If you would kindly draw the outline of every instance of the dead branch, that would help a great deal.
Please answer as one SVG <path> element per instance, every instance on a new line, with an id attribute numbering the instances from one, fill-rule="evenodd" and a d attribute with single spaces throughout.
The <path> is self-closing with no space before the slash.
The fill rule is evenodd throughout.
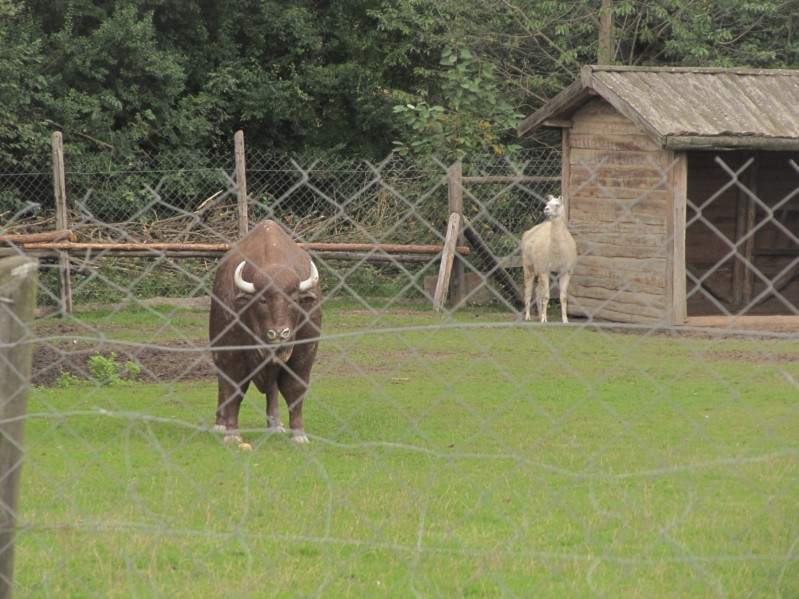
<path id="1" fill-rule="evenodd" d="M 61 230 L 59 231 L 52 231 L 39 233 L 21 234 L 0 234 L 0 243 L 23 245 L 30 243 L 49 242 L 57 242 L 66 239 L 74 242 L 76 239 L 71 230 Z"/>

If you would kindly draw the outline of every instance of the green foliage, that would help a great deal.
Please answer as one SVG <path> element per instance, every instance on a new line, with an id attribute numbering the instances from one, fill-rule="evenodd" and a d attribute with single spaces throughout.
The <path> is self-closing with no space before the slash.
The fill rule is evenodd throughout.
<path id="1" fill-rule="evenodd" d="M 776 2 L 754 2 L 747 0 L 688 2 L 681 0 L 661 0 L 646 2 L 638 0 L 616 0 L 613 9 L 616 25 L 617 61 L 626 64 L 662 64 L 696 66 L 796 67 L 799 51 L 793 35 L 799 13 L 796 3 Z"/>
<path id="2" fill-rule="evenodd" d="M 411 287 L 402 283 L 407 281 L 405 276 L 397 276 L 397 266 L 381 266 L 365 263 L 350 271 L 341 274 L 334 274 L 323 279 L 331 282 L 325 285 L 325 295 L 327 299 L 352 297 L 357 299 L 382 298 L 417 298 L 422 296 L 418 288 L 422 286 L 421 278 L 417 286 Z"/>
<path id="3" fill-rule="evenodd" d="M 93 383 L 105 387 L 116 386 L 135 378 L 141 373 L 141 366 L 128 359 L 124 364 L 119 364 L 116 352 L 112 352 L 107 356 L 95 354 L 88 358 L 88 369 Z M 68 371 L 61 371 L 52 387 L 59 389 L 65 389 L 80 385 L 84 382 L 74 374 Z"/>
<path id="4" fill-rule="evenodd" d="M 130 360 L 126 360 L 123 366 L 122 371 L 122 375 L 126 378 L 134 378 L 141 374 L 141 369 L 140 365 Z"/>
<path id="5" fill-rule="evenodd" d="M 581 65 L 596 62 L 600 8 L 597 0 L 507 0 L 497 4 L 473 0 L 433 3 L 410 0 L 362 0 L 237 3 L 210 3 L 197 0 L 137 0 L 121 3 L 81 0 L 0 0 L 0 172 L 31 167 L 32 157 L 47 155 L 51 131 L 62 130 L 75 157 L 99 155 L 109 164 L 122 164 L 142 151 L 165 153 L 180 148 L 204 152 L 228 146 L 234 130 L 244 129 L 249 147 L 320 155 L 342 153 L 383 158 L 391 149 L 448 159 L 469 151 L 508 152 L 514 143 L 513 126 L 574 79 Z M 785 0 L 614 0 L 612 8 L 614 26 L 612 62 L 627 65 L 703 65 L 796 68 L 799 64 L 799 5 Z M 3 202 L 23 207 L 24 193 L 13 193 Z M 131 202 L 147 202 L 147 197 L 135 196 Z"/>
<path id="6" fill-rule="evenodd" d="M 74 304 L 81 304 L 101 302 L 121 302 L 133 297 L 141 300 L 156 297 L 190 297 L 197 294 L 198 287 L 207 288 L 209 284 L 208 264 L 202 260 L 192 259 L 181 260 L 179 269 L 173 268 L 169 261 L 156 261 L 144 258 L 104 258 L 95 263 L 94 267 L 72 272 L 72 295 Z M 39 303 L 43 305 L 57 305 L 59 300 L 57 274 L 55 268 L 42 271 L 39 282 Z"/>
<path id="7" fill-rule="evenodd" d="M 68 371 L 61 371 L 53 386 L 56 388 L 63 389 L 71 387 L 76 385 L 80 383 L 80 379 L 70 372 Z"/>
<path id="8" fill-rule="evenodd" d="M 130 360 L 126 360 L 124 364 L 120 364 L 115 352 L 112 352 L 107 356 L 96 354 L 90 357 L 88 361 L 89 370 L 94 380 L 102 386 L 112 386 L 121 384 L 128 379 L 134 378 L 141 373 L 141 367 Z"/>
<path id="9" fill-rule="evenodd" d="M 154 28 L 152 11 L 140 11 L 133 4 L 117 8 L 98 24 L 81 35 L 70 29 L 68 19 L 64 28 L 50 37 L 50 42 L 63 50 L 54 57 L 57 74 L 51 82 L 52 94 L 46 106 L 66 132 L 86 132 L 86 139 L 103 147 L 112 147 L 123 153 L 134 148 L 151 148 L 157 146 L 173 120 L 177 101 L 184 89 L 185 73 L 177 56 L 160 46 Z"/>
<path id="10" fill-rule="evenodd" d="M 411 132 L 407 137 L 415 140 L 408 143 L 400 141 L 395 142 L 396 150 L 401 156 L 409 153 L 453 159 L 474 153 L 492 153 L 501 155 L 519 146 L 503 143 L 502 136 L 514 131 L 522 117 L 503 96 L 502 90 L 494 65 L 487 63 L 481 64 L 468 49 L 457 50 L 448 48 L 442 53 L 441 64 L 445 69 L 440 72 L 439 91 L 430 99 L 441 103 L 431 104 L 423 100 L 394 106 L 394 111 Z"/>
<path id="11" fill-rule="evenodd" d="M 9 0 L 0 0 L 0 168 L 5 168 L 2 172 L 15 171 L 17 167 L 24 164 L 26 156 L 33 149 L 41 149 L 48 135 L 46 125 L 35 107 L 37 98 L 48 95 L 48 80 L 43 72 L 45 60 L 42 39 L 34 24 L 23 9 L 23 3 Z"/>

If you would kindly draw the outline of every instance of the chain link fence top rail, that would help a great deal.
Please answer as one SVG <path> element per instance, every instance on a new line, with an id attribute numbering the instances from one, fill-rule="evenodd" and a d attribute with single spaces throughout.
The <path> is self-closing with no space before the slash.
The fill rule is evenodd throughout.
<path id="1" fill-rule="evenodd" d="M 69 253 L 75 312 L 57 319 L 52 313 L 59 299 L 49 258 L 43 258 L 39 317 L 29 330 L 34 358 L 19 507 L 14 590 L 16 597 L 246 596 L 393 597 L 509 596 L 790 597 L 799 592 L 799 377 L 796 182 L 778 196 L 763 197 L 744 183 L 744 164 L 715 163 L 726 179 L 700 199 L 689 197 L 686 218 L 686 325 L 672 326 L 666 318 L 617 320 L 600 317 L 632 304 L 635 316 L 665 313 L 661 267 L 674 242 L 653 212 L 650 187 L 627 199 L 604 195 L 601 216 L 574 200 L 570 221 L 580 254 L 571 283 L 571 324 L 523 322 L 519 306 L 494 284 L 498 264 L 488 267 L 469 253 L 464 268 L 473 288 L 467 304 L 432 312 L 429 282 L 439 274 L 439 255 L 406 258 L 377 248 L 344 259 L 311 250 L 320 278 L 323 316 L 318 350 L 304 404 L 306 446 L 267 426 L 265 397 L 252 385 L 242 400 L 237 443 L 215 430 L 218 370 L 209 348 L 208 317 L 217 256 L 175 257 L 160 251 L 132 257 L 101 251 Z M 301 243 L 444 244 L 448 214 L 447 163 L 426 168 L 392 158 L 382 162 L 321 160 L 253 154 L 246 157 L 250 220 L 274 219 Z M 208 156 L 103 175 L 67 171 L 73 231 L 79 240 L 236 242 L 237 230 L 231 159 Z M 463 213 L 495 258 L 518 258 L 521 234 L 542 220 L 543 197 L 559 191 L 560 157 L 538 155 L 517 162 L 493 157 L 463 161 Z M 13 201 L 2 209 L 4 233 L 49 231 L 47 190 L 34 191 L 38 175 L 14 179 Z M 724 202 L 735 196 L 752 202 L 751 227 L 737 233 Z M 744 300 L 732 288 L 736 261 L 743 262 L 753 288 Z M 272 351 L 250 339 L 235 351 Z M 522 281 L 518 262 L 504 262 L 517 284 Z M 586 181 L 599 179 L 596 165 L 585 165 Z M 42 213 L 24 212 L 28 200 L 41 203 Z M 126 197 L 118 181 L 135 177 Z"/>

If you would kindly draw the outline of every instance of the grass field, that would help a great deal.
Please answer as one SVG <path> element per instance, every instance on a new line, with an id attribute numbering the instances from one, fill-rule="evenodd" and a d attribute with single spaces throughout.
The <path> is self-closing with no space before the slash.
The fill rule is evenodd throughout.
<path id="1" fill-rule="evenodd" d="M 102 386 L 88 382 L 34 389 L 30 399 L 16 556 L 15 597 L 786 597 L 799 597 L 799 348 L 795 339 L 521 324 L 509 316 L 469 310 L 445 321 L 422 308 L 375 312 L 339 302 L 326 307 L 323 341 L 304 415 L 311 444 L 299 447 L 264 430 L 264 400 L 252 389 L 242 409 L 241 424 L 253 451 L 245 452 L 211 432 L 216 386 L 211 378 L 168 383 L 141 382 Z M 79 315 L 87 330 L 128 343 L 157 344 L 171 337 L 203 340 L 206 312 L 165 308 L 156 310 L 98 311 Z"/>

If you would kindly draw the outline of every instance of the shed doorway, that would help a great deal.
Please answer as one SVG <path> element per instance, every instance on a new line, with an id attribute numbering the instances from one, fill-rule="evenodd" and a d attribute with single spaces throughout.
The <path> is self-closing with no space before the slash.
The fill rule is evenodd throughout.
<path id="1" fill-rule="evenodd" d="M 799 315 L 799 153 L 751 151 L 708 152 L 694 151 L 687 154 L 688 161 L 686 221 L 686 288 L 688 316 L 731 315 Z"/>

